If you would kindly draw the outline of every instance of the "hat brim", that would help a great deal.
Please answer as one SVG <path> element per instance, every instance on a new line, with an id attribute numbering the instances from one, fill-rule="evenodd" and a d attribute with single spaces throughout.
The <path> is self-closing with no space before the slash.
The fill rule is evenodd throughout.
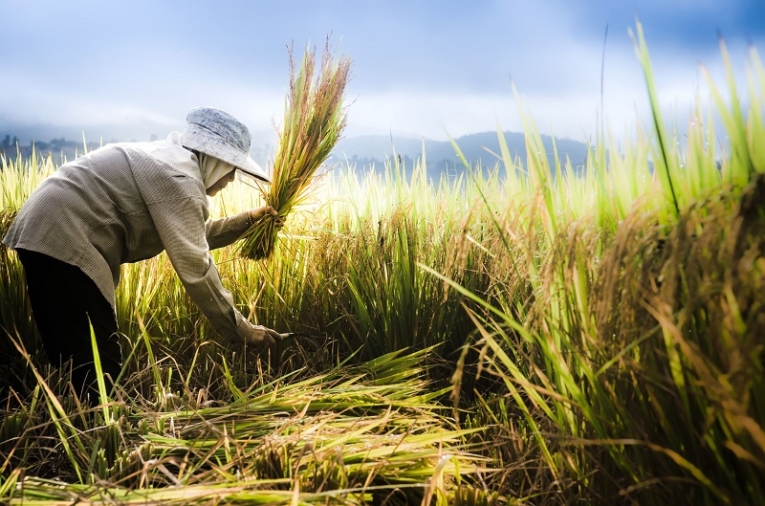
<path id="1" fill-rule="evenodd" d="M 181 143 L 186 147 L 219 159 L 224 161 L 232 165 L 241 171 L 265 183 L 272 182 L 266 173 L 250 156 L 240 152 L 222 142 L 219 136 L 194 124 L 188 124 L 181 135 Z"/>

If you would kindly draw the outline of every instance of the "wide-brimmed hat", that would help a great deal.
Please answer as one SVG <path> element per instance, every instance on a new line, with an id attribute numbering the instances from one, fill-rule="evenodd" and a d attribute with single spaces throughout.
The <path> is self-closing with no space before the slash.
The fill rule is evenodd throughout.
<path id="1" fill-rule="evenodd" d="M 186 116 L 187 126 L 181 134 L 181 143 L 186 147 L 214 157 L 229 163 L 249 175 L 259 180 L 270 183 L 270 179 L 265 172 L 249 155 L 252 137 L 248 127 L 228 113 L 218 109 L 207 107 L 198 107 L 191 110 Z"/>

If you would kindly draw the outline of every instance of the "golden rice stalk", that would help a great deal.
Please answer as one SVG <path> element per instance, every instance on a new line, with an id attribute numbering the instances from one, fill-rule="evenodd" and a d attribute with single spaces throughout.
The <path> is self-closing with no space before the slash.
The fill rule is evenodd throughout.
<path id="1" fill-rule="evenodd" d="M 329 155 L 340 137 L 347 121 L 346 110 L 343 106 L 343 94 L 349 76 L 350 60 L 346 55 L 334 60 L 327 43 L 316 77 L 316 65 L 315 50 L 306 49 L 301 65 L 296 73 L 293 55 L 290 48 L 290 85 L 286 102 L 284 119 L 273 167 L 272 182 L 263 192 L 266 204 L 275 208 L 280 216 L 285 216 L 300 202 L 316 171 Z M 254 223 L 240 240 L 239 253 L 246 258 L 255 259 L 267 258 L 272 252 L 278 230 L 275 224 L 276 216 L 265 215 Z"/>

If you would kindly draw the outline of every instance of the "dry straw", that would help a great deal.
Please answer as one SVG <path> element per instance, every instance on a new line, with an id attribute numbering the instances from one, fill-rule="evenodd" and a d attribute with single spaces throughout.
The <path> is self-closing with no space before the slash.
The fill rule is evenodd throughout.
<path id="1" fill-rule="evenodd" d="M 327 43 L 317 75 L 315 50 L 306 49 L 301 65 L 296 73 L 292 50 L 290 48 L 290 84 L 278 149 L 274 161 L 271 185 L 263 190 L 265 202 L 276 210 L 280 216 L 285 216 L 303 199 L 316 171 L 327 158 L 342 134 L 347 121 L 346 110 L 343 106 L 343 94 L 349 76 L 350 60 L 346 55 L 334 59 Z M 263 259 L 269 257 L 273 249 L 277 235 L 276 216 L 266 215 L 256 221 L 244 235 L 240 243 L 240 255 L 252 259 Z"/>

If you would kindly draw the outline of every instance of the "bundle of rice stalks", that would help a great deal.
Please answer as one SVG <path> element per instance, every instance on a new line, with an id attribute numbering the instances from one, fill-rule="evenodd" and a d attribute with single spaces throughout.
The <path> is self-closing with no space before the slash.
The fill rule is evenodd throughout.
<path id="1" fill-rule="evenodd" d="M 326 44 L 318 73 L 315 78 L 316 64 L 315 51 L 307 48 L 300 66 L 296 73 L 292 51 L 290 49 L 290 84 L 278 149 L 273 164 L 272 183 L 264 192 L 265 203 L 277 210 L 279 216 L 286 216 L 305 196 L 305 192 L 318 168 L 325 161 L 339 139 L 346 124 L 346 111 L 343 107 L 343 93 L 349 76 L 350 60 L 346 55 L 334 60 Z M 263 259 L 270 255 L 276 240 L 277 229 L 275 216 L 266 215 L 256 221 L 244 235 L 240 243 L 239 251 L 242 256 L 252 259 Z"/>

